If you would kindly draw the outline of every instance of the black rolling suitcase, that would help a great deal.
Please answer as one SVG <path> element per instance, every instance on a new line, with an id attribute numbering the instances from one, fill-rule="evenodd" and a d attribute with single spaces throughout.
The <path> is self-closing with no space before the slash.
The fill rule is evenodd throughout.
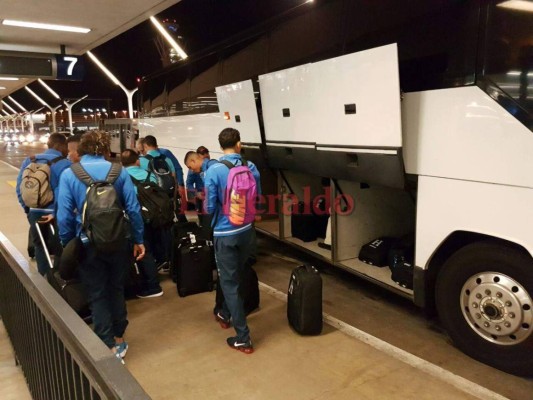
<path id="1" fill-rule="evenodd" d="M 243 299 L 245 315 L 248 315 L 259 307 L 260 301 L 258 278 L 256 271 L 250 266 L 245 266 L 244 274 L 241 281 L 240 290 L 240 294 Z M 224 296 L 218 280 L 216 287 L 216 301 L 215 310 L 220 310 L 224 301 Z"/>
<path id="2" fill-rule="evenodd" d="M 290 325 L 295 331 L 302 335 L 319 335 L 322 330 L 322 279 L 317 269 L 311 266 L 304 265 L 292 270 L 288 291 L 287 317 Z"/>
<path id="3" fill-rule="evenodd" d="M 171 231 L 172 243 L 171 247 L 170 274 L 174 283 L 177 279 L 177 268 L 179 261 L 179 252 L 178 250 L 185 242 L 182 243 L 183 239 L 189 238 L 192 233 L 197 239 L 205 237 L 202 234 L 202 229 L 194 222 L 177 222 L 172 226 Z"/>
<path id="4" fill-rule="evenodd" d="M 204 240 L 197 240 L 193 234 L 188 237 L 182 238 L 176 250 L 176 256 L 174 262 L 174 267 L 176 278 L 177 290 L 180 297 L 184 297 L 190 295 L 210 291 L 214 288 L 213 272 L 214 266 L 214 250 L 211 242 Z"/>
<path id="5" fill-rule="evenodd" d="M 50 268 L 46 277 L 49 283 L 81 318 L 88 322 L 91 318 L 91 312 L 84 287 L 78 279 L 74 278 L 66 280 L 62 278 L 59 269 L 55 268 L 51 258 L 39 223 L 36 223 L 36 229 L 44 249 Z M 77 238 L 67 244 L 65 250 L 70 246 L 75 246 Z M 59 265 L 61 263 L 56 262 L 55 265 Z"/>

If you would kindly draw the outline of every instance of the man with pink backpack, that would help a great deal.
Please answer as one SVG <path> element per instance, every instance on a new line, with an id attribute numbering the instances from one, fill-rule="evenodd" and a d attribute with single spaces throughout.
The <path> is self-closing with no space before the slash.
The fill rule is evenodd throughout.
<path id="1" fill-rule="evenodd" d="M 221 310 L 216 314 L 216 318 L 223 328 L 228 328 L 232 322 L 237 335 L 227 339 L 227 343 L 230 347 L 248 354 L 253 353 L 253 347 L 243 305 L 243 300 L 239 293 L 239 288 L 245 265 L 250 253 L 250 244 L 252 236 L 253 223 L 256 215 L 256 206 L 257 196 L 260 192 L 260 175 L 258 169 L 252 162 L 243 160 L 240 154 L 241 146 L 239 132 L 232 128 L 226 128 L 219 135 L 219 142 L 224 155 L 205 172 L 205 189 L 206 197 L 204 203 L 205 210 L 212 218 L 215 253 L 220 282 L 225 301 Z"/>

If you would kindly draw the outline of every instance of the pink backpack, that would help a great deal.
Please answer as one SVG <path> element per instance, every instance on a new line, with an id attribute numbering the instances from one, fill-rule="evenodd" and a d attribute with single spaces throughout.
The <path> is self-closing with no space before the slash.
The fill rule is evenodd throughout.
<path id="1" fill-rule="evenodd" d="M 221 162 L 230 169 L 223 201 L 223 213 L 227 216 L 230 223 L 234 226 L 242 226 L 253 222 L 256 214 L 256 207 L 257 189 L 255 179 L 248 166 L 247 161 L 243 160 L 243 164 L 237 166 L 226 160 L 222 160 Z"/>

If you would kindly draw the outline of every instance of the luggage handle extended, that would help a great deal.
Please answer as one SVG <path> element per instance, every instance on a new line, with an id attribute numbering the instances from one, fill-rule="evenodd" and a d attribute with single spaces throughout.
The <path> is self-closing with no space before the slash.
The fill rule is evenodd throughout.
<path id="1" fill-rule="evenodd" d="M 50 254 L 43 236 L 39 222 L 36 222 L 35 225 L 37 232 L 44 249 L 47 260 L 51 269 L 55 269 L 54 268 L 50 255 Z M 50 225 L 52 232 L 52 234 L 55 234 L 53 227 Z"/>

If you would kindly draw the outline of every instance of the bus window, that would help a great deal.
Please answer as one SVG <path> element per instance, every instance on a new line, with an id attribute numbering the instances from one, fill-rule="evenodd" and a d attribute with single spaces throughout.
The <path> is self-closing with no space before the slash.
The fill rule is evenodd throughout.
<path id="1" fill-rule="evenodd" d="M 484 62 L 483 69 L 485 78 L 494 84 L 510 98 L 514 104 L 502 104 L 510 112 L 515 115 L 521 112 L 527 114 L 527 118 L 521 118 L 522 122 L 529 120 L 528 128 L 533 129 L 532 121 L 533 107 L 533 30 L 531 24 L 531 12 L 517 10 L 498 6 L 504 2 L 490 5 L 488 11 L 486 33 L 483 58 Z"/>

